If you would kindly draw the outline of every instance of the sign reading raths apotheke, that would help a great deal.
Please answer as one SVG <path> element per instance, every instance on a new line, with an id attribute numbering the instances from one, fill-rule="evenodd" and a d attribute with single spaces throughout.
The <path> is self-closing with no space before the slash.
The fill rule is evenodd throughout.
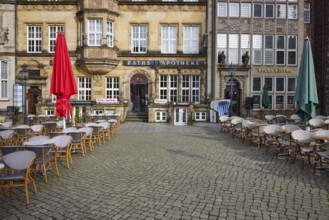
<path id="1" fill-rule="evenodd" d="M 197 60 L 193 61 L 189 60 L 190 61 L 184 60 L 126 60 L 128 61 L 123 61 L 123 65 L 128 66 L 172 66 L 204 66 L 204 61 L 201 61 Z"/>

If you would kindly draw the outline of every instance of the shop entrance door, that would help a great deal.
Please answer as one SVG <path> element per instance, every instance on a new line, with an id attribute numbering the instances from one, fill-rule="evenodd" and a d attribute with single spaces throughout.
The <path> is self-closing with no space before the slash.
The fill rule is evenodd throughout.
<path id="1" fill-rule="evenodd" d="M 133 112 L 140 113 L 147 112 L 148 110 L 147 105 L 148 107 L 148 88 L 147 79 L 144 75 L 140 74 L 135 74 L 131 79 L 130 90 L 131 97 L 130 104 L 132 113 Z"/>
<path id="2" fill-rule="evenodd" d="M 38 102 L 38 97 L 42 95 L 41 92 L 41 90 L 37 87 L 32 87 L 28 90 L 27 97 L 27 114 L 36 114 L 36 105 Z"/>
<path id="3" fill-rule="evenodd" d="M 181 107 L 176 107 L 178 108 L 174 108 L 174 125 L 187 125 L 187 108 Z"/>
<path id="4" fill-rule="evenodd" d="M 233 115 L 240 115 L 240 108 L 241 104 L 240 100 L 241 94 L 240 83 L 235 79 L 234 78 L 232 82 L 229 80 L 226 85 L 225 94 L 225 99 L 230 99 L 231 97 L 231 82 L 232 84 L 233 95 L 232 100 L 232 111 Z"/>

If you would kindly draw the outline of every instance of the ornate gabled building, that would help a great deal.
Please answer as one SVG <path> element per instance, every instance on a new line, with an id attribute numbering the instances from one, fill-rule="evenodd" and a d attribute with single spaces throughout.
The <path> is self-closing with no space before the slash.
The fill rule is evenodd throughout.
<path id="1" fill-rule="evenodd" d="M 15 82 L 15 64 L 16 66 L 15 53 L 15 0 L 3 0 L 0 5 L 0 103 L 1 121 L 5 120 L 5 116 L 7 115 L 7 106 L 14 106 L 13 95 L 13 91 L 12 86 Z"/>
<path id="2" fill-rule="evenodd" d="M 304 2 L 295 0 L 244 0 L 240 1 L 218 0 L 210 0 L 208 3 L 209 12 L 208 31 L 210 44 L 208 68 L 212 84 L 210 93 L 213 99 L 229 99 L 231 92 L 231 84 L 233 93 L 233 114 L 248 116 L 252 111 L 255 116 L 263 109 L 262 104 L 262 93 L 264 84 L 268 85 L 270 102 L 269 110 L 284 111 L 292 110 L 295 108 L 294 95 L 297 74 L 304 41 Z"/>
<path id="3" fill-rule="evenodd" d="M 79 93 L 71 98 L 73 106 L 86 114 L 114 112 L 118 112 L 125 116 L 128 112 L 147 113 L 149 122 L 171 120 L 172 123 L 178 123 L 187 124 L 188 117 L 198 120 L 207 120 L 205 82 L 206 71 L 205 66 L 204 36 L 206 25 L 206 1 L 188 1 L 184 0 L 172 1 L 165 1 L 151 0 L 145 1 L 123 0 L 83 0 L 33 1 L 17 0 L 17 58 L 18 72 L 26 67 L 29 73 L 28 84 L 28 114 L 54 114 L 54 99 L 49 92 L 56 33 L 64 31 L 66 38 Z"/>

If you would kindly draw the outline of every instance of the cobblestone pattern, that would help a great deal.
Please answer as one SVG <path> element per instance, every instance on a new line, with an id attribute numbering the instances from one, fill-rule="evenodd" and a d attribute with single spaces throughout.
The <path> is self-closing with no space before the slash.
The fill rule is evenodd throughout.
<path id="1" fill-rule="evenodd" d="M 329 213 L 328 197 L 329 177 L 328 172 L 319 172 L 314 177 L 311 168 L 308 164 L 303 172 L 300 168 L 300 163 L 291 165 L 286 157 L 276 158 L 272 148 L 267 155 L 264 148 L 258 149 L 231 137 L 227 134 L 220 134 L 217 125 L 206 123 L 197 123 L 192 126 L 174 126 L 166 124 L 127 123 L 120 126 L 120 135 L 112 139 L 107 145 L 95 146 L 95 150 L 83 157 L 78 154 L 73 155 L 73 169 L 68 170 L 64 165 L 60 165 L 60 178 L 50 173 L 48 185 L 44 183 L 41 175 L 37 175 L 38 194 L 30 193 L 30 205 L 26 206 L 23 190 L 15 189 L 12 200 L 9 196 L 0 196 L 0 219 L 148 219 L 311 219 L 328 219 Z"/>

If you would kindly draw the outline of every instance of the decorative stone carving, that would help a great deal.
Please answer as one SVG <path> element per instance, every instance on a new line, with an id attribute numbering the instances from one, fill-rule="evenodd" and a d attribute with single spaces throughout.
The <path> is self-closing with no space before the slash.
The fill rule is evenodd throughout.
<path id="1" fill-rule="evenodd" d="M 297 21 L 289 20 L 288 23 L 288 29 L 289 33 L 297 33 L 298 29 L 298 23 Z"/>
<path id="2" fill-rule="evenodd" d="M 278 19 L 276 20 L 277 24 L 277 27 L 276 25 L 277 29 L 277 32 L 286 32 L 287 27 L 286 23 L 287 24 L 285 19 L 282 20 Z"/>
<path id="3" fill-rule="evenodd" d="M 275 21 L 273 20 L 265 20 L 265 24 L 264 26 L 265 32 L 267 32 L 273 34 L 275 31 Z"/>

